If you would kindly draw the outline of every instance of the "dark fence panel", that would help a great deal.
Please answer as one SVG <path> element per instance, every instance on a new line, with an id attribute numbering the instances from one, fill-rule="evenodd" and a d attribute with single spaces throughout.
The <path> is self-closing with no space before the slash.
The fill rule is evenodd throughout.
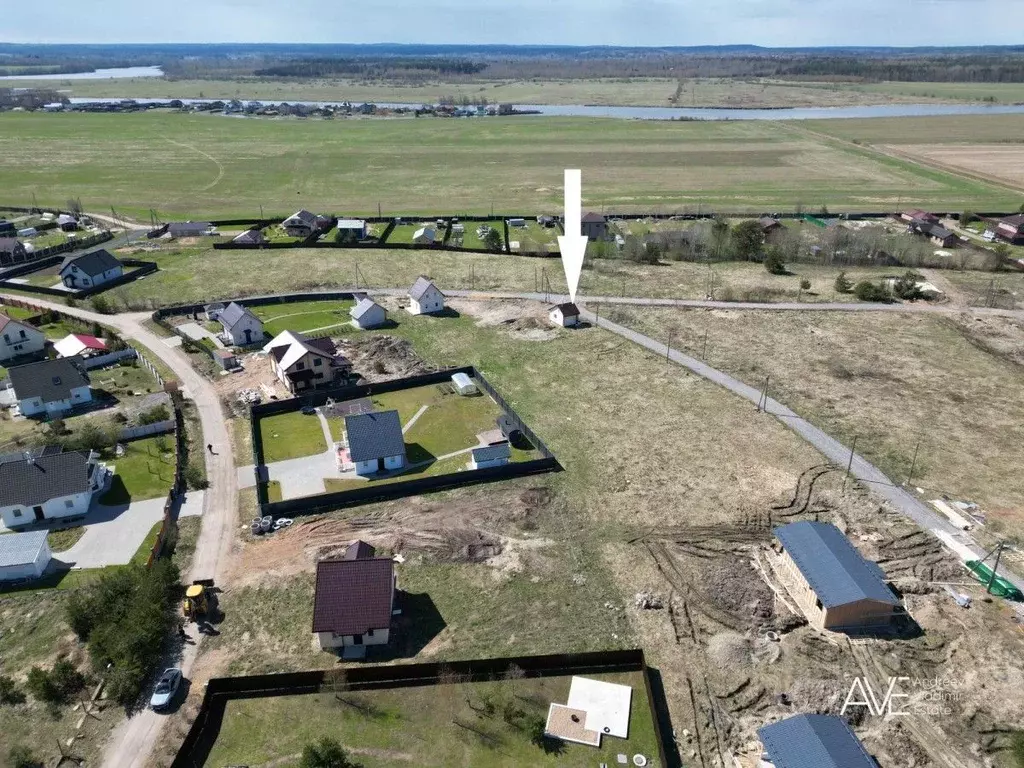
<path id="1" fill-rule="evenodd" d="M 65 290 L 19 283 L 10 283 L 9 279 L 52 267 L 60 263 L 63 258 L 56 256 L 26 264 L 5 271 L 0 282 L 0 287 L 46 296 L 66 298 L 88 298 L 116 287 L 130 283 L 158 270 L 157 263 L 127 259 L 121 260 L 125 267 L 136 267 L 132 271 L 124 274 L 119 278 L 96 286 L 76 291 Z"/>
<path id="2" fill-rule="evenodd" d="M 214 243 L 212 247 L 216 250 L 259 250 L 316 249 L 332 249 L 362 251 L 386 250 L 421 251 L 431 252 L 438 251 L 494 255 L 509 255 L 508 235 L 506 234 L 504 247 L 499 251 L 448 245 L 441 241 L 429 246 L 425 246 L 411 243 L 387 243 L 382 239 L 375 242 L 350 242 L 340 243 L 333 241 L 322 241 L 278 242 L 259 244 L 224 242 Z M 539 251 L 523 251 L 513 254 L 517 256 L 541 258 L 559 258 L 559 252 Z"/>
<path id="3" fill-rule="evenodd" d="M 529 678 L 560 677 L 576 675 L 630 672 L 642 672 L 648 711 L 655 723 L 660 765 L 667 765 L 664 734 L 658 723 L 659 711 L 668 711 L 663 703 L 653 698 L 645 657 L 641 649 L 585 653 L 511 657 L 434 663 L 423 663 L 345 668 L 344 680 L 332 679 L 331 671 L 325 670 L 232 678 L 213 678 L 207 684 L 200 710 L 172 763 L 170 768 L 199 768 L 204 765 L 219 735 L 226 705 L 231 700 L 308 694 L 326 690 L 369 690 L 436 685 L 447 676 L 457 676 L 472 683 L 501 679 L 515 665 Z"/>

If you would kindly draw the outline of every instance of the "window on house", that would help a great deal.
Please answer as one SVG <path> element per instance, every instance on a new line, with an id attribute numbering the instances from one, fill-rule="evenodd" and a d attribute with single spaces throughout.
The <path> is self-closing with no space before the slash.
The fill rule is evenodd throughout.
<path id="1" fill-rule="evenodd" d="M 302 362 L 298 362 L 296 365 L 296 370 L 304 370 L 305 366 L 306 365 Z"/>
<path id="2" fill-rule="evenodd" d="M 822 610 L 824 608 L 820 599 L 816 599 L 816 607 L 818 610 Z"/>
<path id="3" fill-rule="evenodd" d="M 15 508 L 12 513 L 14 517 L 21 517 L 22 515 L 22 511 L 23 510 Z"/>
<path id="4" fill-rule="evenodd" d="M 374 634 L 374 630 L 372 629 L 368 629 L 366 633 L 367 638 L 368 637 L 372 637 Z"/>
<path id="5" fill-rule="evenodd" d="M 74 507 L 74 503 L 72 500 L 68 499 L 66 500 L 65 501 L 65 507 L 70 509 Z"/>
<path id="6" fill-rule="evenodd" d="M 315 358 L 314 361 L 314 367 L 321 367 L 323 362 L 324 361 L 320 358 Z"/>
<path id="7" fill-rule="evenodd" d="M 10 343 L 10 339 L 9 334 L 4 334 L 4 339 L 5 343 Z"/>
<path id="8" fill-rule="evenodd" d="M 20 338 L 22 339 L 26 339 L 27 337 L 26 332 L 23 330 L 21 330 L 20 333 Z"/>

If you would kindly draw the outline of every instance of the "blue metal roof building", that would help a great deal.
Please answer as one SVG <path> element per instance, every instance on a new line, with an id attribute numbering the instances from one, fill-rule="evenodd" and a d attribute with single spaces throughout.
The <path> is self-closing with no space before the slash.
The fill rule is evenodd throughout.
<path id="1" fill-rule="evenodd" d="M 870 756 L 844 719 L 838 717 L 813 714 L 800 714 L 761 728 L 757 731 L 764 748 L 763 759 L 776 768 L 878 768 L 876 761 Z"/>
<path id="2" fill-rule="evenodd" d="M 819 624 L 825 627 L 867 625 L 887 623 L 900 602 L 887 584 L 884 572 L 878 565 L 865 559 L 843 533 L 832 524 L 817 522 L 803 521 L 775 528 L 774 533 L 817 600 L 817 605 L 802 605 L 813 619 L 822 614 Z"/>

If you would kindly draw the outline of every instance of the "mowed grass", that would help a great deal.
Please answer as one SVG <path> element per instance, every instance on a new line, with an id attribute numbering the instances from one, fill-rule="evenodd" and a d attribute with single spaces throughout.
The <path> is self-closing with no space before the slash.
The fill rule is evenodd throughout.
<path id="1" fill-rule="evenodd" d="M 676 348 L 700 357 L 705 333 L 708 337 L 707 362 L 756 387 L 768 380 L 771 395 L 849 446 L 856 437 L 858 451 L 899 484 L 913 474 L 911 485 L 924 488 L 928 500 L 945 496 L 978 502 L 993 521 L 1016 534 L 1024 534 L 1024 487 L 1020 482 L 1016 447 L 1024 441 L 1024 406 L 1017 395 L 1024 384 L 1024 368 L 985 349 L 988 343 L 1020 333 L 1000 318 L 946 318 L 886 313 L 816 313 L 811 317 L 795 313 L 615 309 L 612 316 L 656 338 L 664 338 L 672 328 Z"/>
<path id="2" fill-rule="evenodd" d="M 303 747 L 325 736 L 338 740 L 364 768 L 410 763 L 420 766 L 471 766 L 483 768 L 517 768 L 521 765 L 591 767 L 603 762 L 614 766 L 617 753 L 646 755 L 649 766 L 661 767 L 653 721 L 640 672 L 587 676 L 633 688 L 627 739 L 605 737 L 600 748 L 566 743 L 563 748 L 550 752 L 531 740 L 546 721 L 548 703 L 567 701 L 571 677 L 532 678 L 509 682 L 466 683 L 340 694 L 341 702 L 331 693 L 231 701 L 227 705 L 220 733 L 207 765 L 256 764 L 296 766 Z M 506 707 L 518 714 L 511 719 L 504 716 Z"/>
<path id="3" fill-rule="evenodd" d="M 6 113 L 0 117 L 0 146 L 12 181 L 0 193 L 0 202 L 23 204 L 34 192 L 39 203 L 63 204 L 69 196 L 81 197 L 86 208 L 105 209 L 111 205 L 144 218 L 154 208 L 167 218 L 257 215 L 262 203 L 265 214 L 289 215 L 297 204 L 328 212 L 342 208 L 354 214 L 376 211 L 378 202 L 387 212 L 405 216 L 445 209 L 452 214 L 482 212 L 493 206 L 516 211 L 550 210 L 560 205 L 563 168 L 587 168 L 584 205 L 622 209 L 675 211 L 702 206 L 756 212 L 828 205 L 831 210 L 888 208 L 896 204 L 958 209 L 968 204 L 980 209 L 1004 208 L 1014 200 L 1006 191 L 944 173 L 926 173 L 913 163 L 888 162 L 767 122 L 648 122 L 586 118 L 497 118 L 481 120 L 353 120 L 349 121 L 227 120 L 215 116 L 170 113 L 45 115 Z"/>
<path id="4" fill-rule="evenodd" d="M 261 419 L 260 425 L 262 432 L 265 464 L 324 453 L 327 448 L 319 418 L 315 415 L 307 415 L 297 412 L 273 415 Z"/>
<path id="5" fill-rule="evenodd" d="M 109 489 L 100 499 L 100 503 L 108 505 L 125 504 L 166 495 L 174 481 L 174 469 L 175 461 L 173 436 L 165 435 L 134 441 L 126 444 L 125 456 L 104 458 L 105 463 L 114 466 L 116 472 Z"/>
<path id="6" fill-rule="evenodd" d="M 333 301 L 331 302 L 303 302 L 249 308 L 264 322 L 264 331 L 268 336 L 273 337 L 286 330 L 305 332 L 333 329 L 350 324 L 351 319 L 349 312 L 354 305 L 353 301 Z"/>
<path id="7" fill-rule="evenodd" d="M 1024 132 L 1024 114 L 1004 115 L 977 115 L 827 120 L 812 120 L 801 123 L 804 127 L 840 138 L 870 144 L 933 144 L 1018 143 Z"/>

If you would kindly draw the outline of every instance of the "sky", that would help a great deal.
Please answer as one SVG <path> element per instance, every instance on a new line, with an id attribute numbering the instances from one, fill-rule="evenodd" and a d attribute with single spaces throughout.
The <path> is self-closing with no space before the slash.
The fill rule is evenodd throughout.
<path id="1" fill-rule="evenodd" d="M 175 0 L 163 3 L 134 0 L 48 0 L 44 15 L 34 3 L 12 1 L 4 11 L 0 40 L 17 43 L 144 43 L 229 42 L 554 44 L 569 45 L 624 45 L 628 46 L 753 44 L 767 46 L 889 45 L 894 46 L 1012 44 L 1024 43 L 1018 23 L 999 23 L 999 19 L 1019 19 L 1021 0 L 727 0 L 400 0 Z"/>

